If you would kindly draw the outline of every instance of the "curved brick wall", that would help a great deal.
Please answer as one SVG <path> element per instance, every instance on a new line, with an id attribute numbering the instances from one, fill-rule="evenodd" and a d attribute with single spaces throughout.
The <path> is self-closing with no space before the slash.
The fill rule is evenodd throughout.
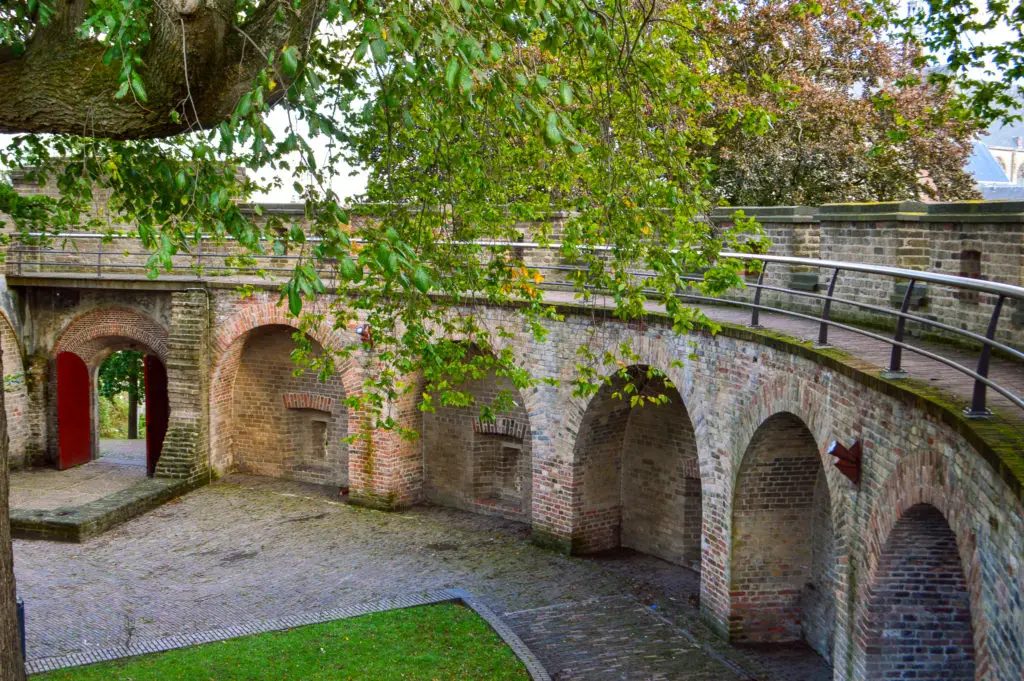
<path id="1" fill-rule="evenodd" d="M 915 398 L 866 380 L 826 356 L 738 330 L 677 336 L 660 319 L 632 325 L 568 309 L 564 321 L 552 322 L 546 343 L 521 330 L 505 341 L 535 378 L 560 378 L 560 387 L 542 383 L 523 391 L 518 423 L 487 438 L 520 437 L 530 462 L 529 517 L 536 540 L 562 549 L 593 550 L 623 544 L 701 569 L 701 611 L 713 627 L 754 638 L 804 638 L 834 664 L 835 680 L 875 681 L 879 677 L 871 602 L 908 581 L 896 557 L 915 555 L 917 536 L 932 542 L 941 534 L 921 531 L 920 504 L 931 506 L 929 527 L 945 524 L 941 571 L 955 582 L 957 560 L 963 578 L 942 602 L 962 623 L 969 613 L 971 642 L 959 628 L 950 666 L 972 663 L 976 681 L 1019 681 L 1024 675 L 1024 510 L 1020 493 L 950 424 Z M 274 409 L 286 413 L 285 392 L 330 398 L 336 415 L 342 395 L 354 395 L 374 369 L 373 353 L 358 353 L 337 369 L 342 392 L 331 394 L 313 385 L 286 385 L 287 343 L 295 326 L 270 292 L 242 298 L 228 288 L 173 293 L 168 341 L 173 415 L 182 420 L 178 459 L 184 476 L 232 461 L 224 452 L 237 401 L 275 384 Z M 358 439 L 348 450 L 348 478 L 354 501 L 392 507 L 418 502 L 444 479 L 432 478 L 424 440 L 411 442 L 369 427 L 359 413 L 348 413 L 345 431 Z M 589 399 L 573 396 L 570 382 L 580 338 L 587 338 L 595 357 L 631 341 L 634 349 L 624 364 L 659 368 L 671 382 L 670 405 L 640 410 L 601 394 Z M 864 442 L 864 468 L 859 486 L 839 474 L 826 450 L 833 440 Z M 402 424 L 431 433 L 416 406 L 419 378 L 409 376 L 413 390 L 387 409 Z M 767 575 L 775 553 L 785 547 L 801 565 L 800 574 L 773 587 Z M 755 619 L 773 631 L 761 637 L 744 607 L 745 582 L 776 595 L 760 603 Z M 522 329 L 513 309 L 478 309 L 486 326 Z M 759 522 L 756 512 L 794 513 L 787 529 L 788 548 L 775 541 L 776 523 Z M 784 500 L 775 493 L 779 474 L 793 487 Z M 314 338 L 323 345 L 345 342 L 332 331 Z M 458 424 L 459 436 L 475 433 L 472 418 Z M 273 354 L 274 370 L 261 369 L 261 352 Z M 701 530 L 698 557 L 692 527 L 699 516 Z M 242 417 L 260 425 L 268 418 L 261 412 Z"/>

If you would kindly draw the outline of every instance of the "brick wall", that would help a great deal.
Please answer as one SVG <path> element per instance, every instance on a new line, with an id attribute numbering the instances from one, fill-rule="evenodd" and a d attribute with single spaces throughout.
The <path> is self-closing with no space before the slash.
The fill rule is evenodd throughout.
<path id="1" fill-rule="evenodd" d="M 893 529 L 885 546 L 871 590 L 869 613 L 865 623 L 866 678 L 881 681 L 912 679 L 916 681 L 973 681 L 975 677 L 974 651 L 969 597 L 955 536 L 941 513 L 931 505 L 921 504 L 908 509 Z"/>
<path id="2" fill-rule="evenodd" d="M 827 507 L 827 488 L 816 483 L 821 472 L 817 445 L 804 424 L 793 414 L 781 414 L 771 418 L 760 427 L 747 449 L 734 492 L 732 536 L 733 541 L 730 630 L 734 639 L 755 641 L 830 640 L 827 632 L 817 631 L 818 625 L 831 626 L 812 615 L 807 617 L 802 606 L 821 593 L 823 577 L 812 573 L 816 521 L 823 513 L 815 513 L 816 491 L 826 496 L 818 505 Z M 817 533 L 821 545 L 817 552 L 829 554 L 830 534 L 827 511 L 825 527 Z M 815 604 L 816 609 L 829 609 L 828 604 Z M 817 561 L 817 567 L 824 568 L 823 561 Z"/>
<path id="3" fill-rule="evenodd" d="M 251 331 L 243 341 L 231 396 L 230 458 L 237 470 L 319 484 L 343 486 L 348 484 L 347 419 L 342 381 L 336 376 L 322 383 L 312 370 L 295 377 L 296 365 L 290 356 L 295 346 L 292 336 L 295 329 L 284 326 L 267 326 Z M 284 397 L 292 394 L 318 396 L 332 400 L 331 410 L 324 411 L 323 399 L 319 408 L 288 408 Z M 314 403 L 312 399 L 291 399 L 295 407 Z"/>
<path id="4" fill-rule="evenodd" d="M 624 382 L 617 379 L 593 396 L 584 415 L 574 453 L 574 475 L 580 479 L 575 505 L 578 518 L 573 537 L 573 548 L 580 552 L 590 552 L 623 546 L 654 555 L 678 564 L 700 567 L 701 498 L 695 439 L 691 422 L 678 392 L 656 377 L 647 380 L 645 367 L 634 367 L 631 380 L 643 396 L 667 395 L 668 403 L 631 407 L 630 394 L 623 392 Z"/>
<path id="5" fill-rule="evenodd" d="M 5 315 L 0 315 L 0 348 L 2 348 L 2 373 L 4 381 L 4 409 L 6 416 L 9 441 L 8 462 L 10 467 L 20 467 L 29 463 L 34 454 L 38 453 L 38 446 L 32 435 L 31 428 L 31 407 L 29 402 L 28 385 L 29 377 L 24 367 L 21 345 L 9 320 Z"/>
<path id="6" fill-rule="evenodd" d="M 532 471 L 531 428 L 523 397 L 508 378 L 492 374 L 488 377 L 464 382 L 457 388 L 473 397 L 476 405 L 468 407 L 438 406 L 434 412 L 423 414 L 422 448 L 424 497 L 432 502 L 485 513 L 491 513 L 514 519 L 527 520 L 531 517 Z M 502 391 L 509 392 L 517 406 L 509 412 L 498 414 L 495 423 L 480 422 L 480 406 L 490 406 Z"/>
<path id="7" fill-rule="evenodd" d="M 676 390 L 665 388 L 658 378 L 644 389 L 644 394 L 667 394 L 670 400 L 667 404 L 649 404 L 631 409 L 623 440 L 621 491 L 621 545 L 662 558 L 674 563 L 699 568 L 700 557 L 701 505 L 700 485 L 695 438 L 689 416 Z"/>

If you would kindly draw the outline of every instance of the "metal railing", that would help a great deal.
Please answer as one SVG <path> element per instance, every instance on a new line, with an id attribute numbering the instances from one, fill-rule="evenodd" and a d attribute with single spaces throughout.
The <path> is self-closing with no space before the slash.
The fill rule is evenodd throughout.
<path id="1" fill-rule="evenodd" d="M 818 346 L 828 345 L 830 329 L 840 329 L 890 345 L 889 363 L 882 375 L 895 380 L 905 376 L 903 356 L 906 351 L 943 364 L 973 380 L 972 398 L 965 414 L 972 418 L 988 417 L 987 394 L 990 389 L 1024 411 L 1024 396 L 990 376 L 993 352 L 1009 359 L 1024 377 L 1024 351 L 997 338 L 1002 313 L 1011 303 L 1024 312 L 1024 287 L 944 274 L 857 263 L 757 254 L 722 252 L 719 257 L 759 264 L 756 283 L 748 280 L 749 300 L 737 296 L 711 297 L 692 290 L 678 291 L 676 296 L 688 302 L 731 306 L 750 309 L 749 327 L 759 328 L 762 311 L 816 323 Z M 7 275 L 71 274 L 98 277 L 128 270 L 144 271 L 146 262 L 123 262 L 127 258 L 149 258 L 149 251 L 104 250 L 102 240 L 95 250 L 38 248 L 14 243 L 7 249 Z M 229 253 L 204 251 L 201 239 L 194 252 L 174 256 L 173 267 L 191 269 L 197 279 L 252 276 L 291 272 L 300 255 L 254 255 L 238 251 Z M 916 291 L 929 284 L 954 291 L 954 295 L 970 294 L 975 304 L 990 306 L 983 329 L 971 330 L 910 311 Z M 845 272 L 907 283 L 899 309 L 837 295 L 837 283 Z M 976 361 L 968 365 L 928 348 L 909 343 L 908 323 L 934 330 L 944 336 L 977 348 Z M 769 284 L 765 282 L 769 270 L 785 267 L 828 273 L 825 293 Z M 527 264 L 528 268 L 552 274 L 543 284 L 549 289 L 578 290 L 578 284 L 557 277 L 583 269 L 572 265 Z M 516 241 L 479 241 L 462 243 L 488 249 L 544 250 L 559 251 L 563 244 Z M 833 316 L 835 304 L 869 313 L 877 321 L 869 325 L 840 321 Z M 106 236 L 88 233 L 54 234 L 56 241 L 138 239 L 130 235 Z M 801 302 L 792 306 L 764 304 L 765 292 Z M 891 321 L 892 333 L 879 330 L 878 319 Z M 655 276 L 652 272 L 630 271 L 639 280 Z M 682 277 L 696 284 L 704 279 L 699 273 Z M 242 256 L 249 259 L 245 264 L 232 264 L 230 260 Z M 591 251 L 612 251 L 611 246 L 597 246 Z M 321 269 L 321 275 L 333 272 L 330 266 Z M 590 288 L 589 293 L 603 293 Z"/>

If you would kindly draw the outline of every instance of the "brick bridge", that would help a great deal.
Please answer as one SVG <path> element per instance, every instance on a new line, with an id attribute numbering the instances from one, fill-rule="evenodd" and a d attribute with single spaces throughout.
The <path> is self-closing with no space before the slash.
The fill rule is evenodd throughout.
<path id="1" fill-rule="evenodd" d="M 1006 403 L 1003 418 L 971 421 L 959 412 L 956 382 L 944 393 L 912 381 L 883 379 L 868 359 L 801 343 L 799 329 L 780 333 L 727 323 L 721 332 L 676 335 L 655 310 L 644 323 L 625 324 L 551 294 L 566 316 L 541 343 L 524 331 L 508 340 L 519 362 L 538 378 L 570 379 L 579 340 L 589 334 L 597 354 L 630 340 L 641 359 L 631 361 L 639 390 L 668 396 L 667 405 L 631 408 L 607 386 L 590 399 L 573 397 L 571 387 L 542 384 L 520 393 L 503 378 L 492 376 L 467 386 L 478 400 L 511 388 L 518 406 L 492 423 L 481 423 L 472 409 L 445 408 L 423 415 L 410 399 L 393 407 L 399 421 L 423 434 L 415 443 L 386 432 L 368 432 L 361 414 L 347 411 L 344 398 L 358 392 L 375 369 L 372 351 L 353 357 L 325 384 L 307 374 L 295 377 L 290 354 L 297 322 L 278 306 L 275 285 L 266 281 L 248 298 L 236 294 L 236 280 L 183 275 L 149 281 L 129 270 L 103 274 L 19 263 L 9 253 L 2 336 L 12 454 L 18 461 L 58 462 L 60 441 L 58 358 L 67 352 L 79 358 L 91 375 L 111 351 L 140 348 L 166 366 L 169 419 L 155 475 L 200 481 L 235 470 L 349 488 L 352 502 L 396 508 L 425 500 L 529 522 L 538 543 L 585 554 L 622 545 L 701 572 L 701 612 L 724 637 L 763 642 L 803 640 L 833 665 L 835 679 L 1021 680 L 1024 676 L 1024 529 L 1020 413 Z M 864 447 L 859 481 L 842 474 L 828 450 L 833 442 Z M 487 324 L 515 327 L 514 308 L 476 308 Z M 1020 365 L 994 360 L 1008 386 L 1022 386 Z M 314 346 L 331 346 L 350 329 L 313 334 Z M 1020 342 L 1018 323 L 1001 328 L 996 336 Z M 672 383 L 646 378 L 645 367 L 657 367 Z M 958 298 L 969 318 L 981 303 Z M 1018 219 L 1016 267 L 1024 269 Z M 805 269 L 792 267 L 785 276 L 806 279 Z M 836 329 L 831 342 L 841 347 L 845 337 Z M 720 309 L 726 323 L 736 309 Z M 883 227 L 881 219 L 860 229 Z M 346 446 L 343 436 L 361 435 Z"/>

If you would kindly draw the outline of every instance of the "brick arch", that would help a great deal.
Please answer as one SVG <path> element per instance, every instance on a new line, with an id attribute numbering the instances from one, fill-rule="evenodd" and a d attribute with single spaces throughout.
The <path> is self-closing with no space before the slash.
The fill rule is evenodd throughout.
<path id="1" fill-rule="evenodd" d="M 713 614 L 722 622 L 733 621 L 732 634 L 742 636 L 736 621 L 737 597 L 737 569 L 745 569 L 735 552 L 736 531 L 735 521 L 737 510 L 749 501 L 740 498 L 750 490 L 740 489 L 741 476 L 748 472 L 753 449 L 757 449 L 757 439 L 765 436 L 765 427 L 788 420 L 794 428 L 806 432 L 806 451 L 813 449 L 819 465 L 819 482 L 809 481 L 808 492 L 824 479 L 821 491 L 828 506 L 829 527 L 825 528 L 814 525 L 802 528 L 811 540 L 816 529 L 829 531 L 834 560 L 810 569 L 835 569 L 828 581 L 833 585 L 831 625 L 819 621 L 818 632 L 832 627 L 830 644 L 825 638 L 809 642 L 825 657 L 838 662 L 845 657 L 849 630 L 847 570 L 851 547 L 848 527 L 852 526 L 848 496 L 856 488 L 835 468 L 833 458 L 827 453 L 831 439 L 850 437 L 833 431 L 834 425 L 827 408 L 827 389 L 788 374 L 758 386 L 746 401 L 733 407 L 741 416 L 732 427 L 728 469 L 723 472 L 724 498 L 727 508 L 722 510 L 718 528 L 711 524 L 706 525 L 705 544 L 710 547 L 721 546 L 729 553 L 726 561 L 719 558 L 715 563 L 728 565 L 727 571 L 703 573 L 702 598 L 712 607 L 720 608 Z M 787 636 L 778 630 L 760 632 L 751 638 L 784 640 Z M 822 502 L 812 498 L 808 510 Z M 801 622 L 793 631 L 806 630 Z M 826 601 L 817 605 L 824 608 Z"/>
<path id="2" fill-rule="evenodd" d="M 229 455 L 231 443 L 230 424 L 232 416 L 233 393 L 235 380 L 247 341 L 257 331 L 274 327 L 286 327 L 295 331 L 304 331 L 307 336 L 323 348 L 338 347 L 342 345 L 341 337 L 332 330 L 316 329 L 309 330 L 301 329 L 298 319 L 288 314 L 284 308 L 273 303 L 259 302 L 244 307 L 219 326 L 212 342 L 213 355 L 209 410 L 210 416 L 210 466 L 222 474 L 233 465 Z M 335 365 L 335 375 L 340 379 L 345 397 L 357 394 L 363 390 L 363 371 L 354 358 L 347 358 Z M 360 434 L 362 421 L 358 414 L 351 414 L 346 419 L 347 436 Z M 348 447 L 350 470 L 356 449 L 358 445 Z M 334 411 L 339 412 L 337 403 Z"/>
<path id="3" fill-rule="evenodd" d="M 862 542 L 865 577 L 857 580 L 854 646 L 855 678 L 870 681 L 863 676 L 865 671 L 867 635 L 870 627 L 868 616 L 872 593 L 886 546 L 898 523 L 913 508 L 926 504 L 939 512 L 954 535 L 968 595 L 974 641 L 974 659 L 977 681 L 989 679 L 989 655 L 986 634 L 988 628 L 983 599 L 983 575 L 972 521 L 971 504 L 962 489 L 954 485 L 946 456 L 933 450 L 923 450 L 902 458 L 874 500 Z"/>
<path id="4" fill-rule="evenodd" d="M 76 317 L 62 330 L 54 346 L 53 357 L 62 352 L 71 352 L 78 355 L 88 364 L 92 366 L 113 346 L 121 342 L 127 341 L 141 345 L 154 354 L 166 365 L 168 350 L 168 331 L 150 316 L 128 307 L 105 307 L 92 310 Z"/>
<path id="5" fill-rule="evenodd" d="M 572 455 L 574 491 L 572 498 L 573 532 L 572 549 L 584 553 L 625 546 L 688 567 L 700 562 L 701 556 L 702 491 L 696 431 L 680 391 L 670 375 L 671 387 L 658 376 L 647 383 L 644 376 L 650 365 L 637 363 L 627 368 L 632 375 L 645 381 L 641 388 L 646 395 L 665 395 L 669 402 L 658 405 L 632 406 L 629 392 L 621 398 L 615 396 L 629 381 L 606 384 L 587 400 L 584 414 L 575 422 Z"/>

